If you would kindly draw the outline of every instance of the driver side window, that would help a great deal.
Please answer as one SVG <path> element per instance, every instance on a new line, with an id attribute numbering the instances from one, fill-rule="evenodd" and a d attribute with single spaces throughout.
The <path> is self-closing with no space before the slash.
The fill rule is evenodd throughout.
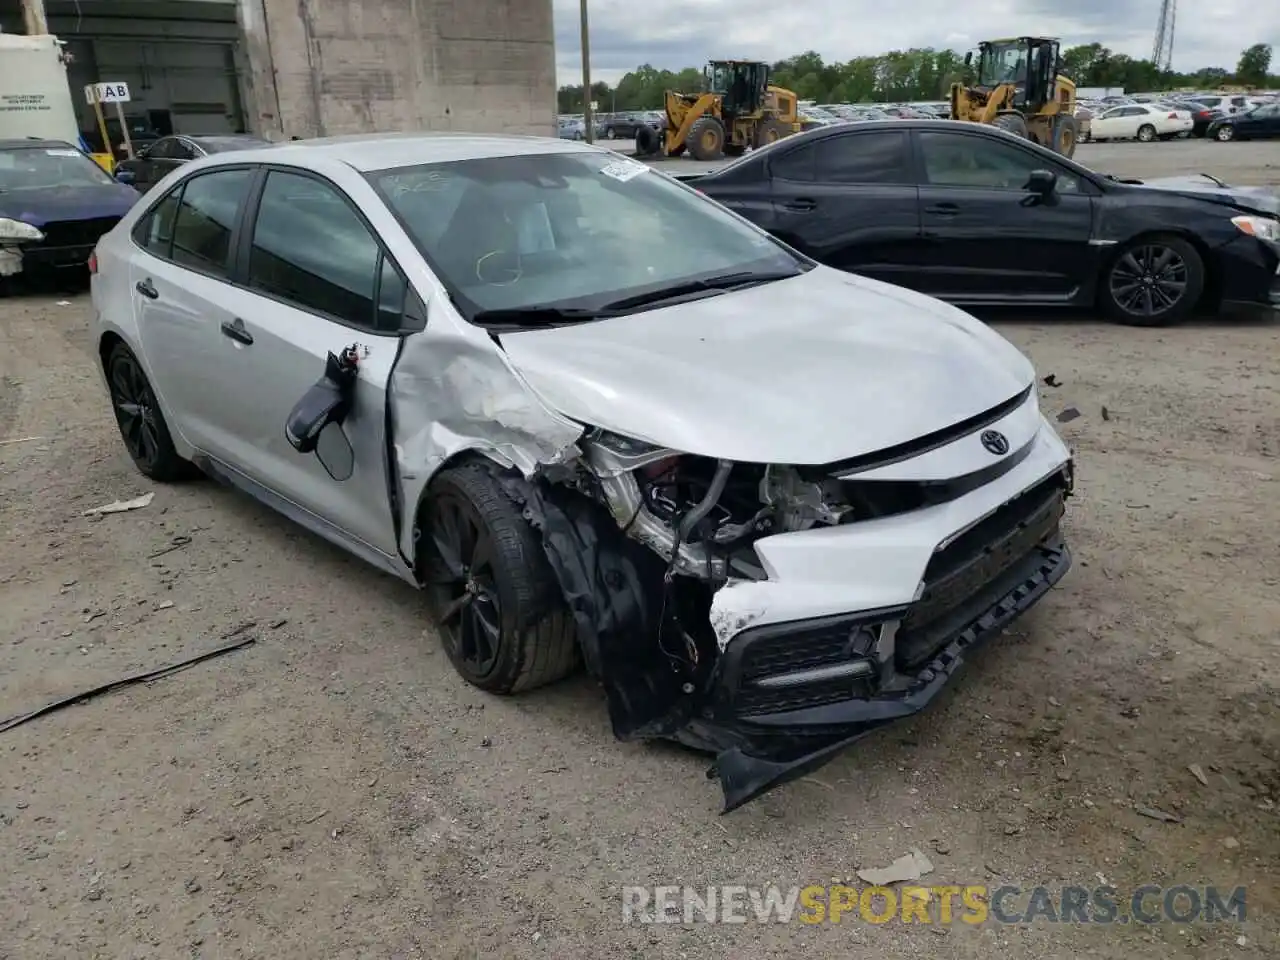
<path id="1" fill-rule="evenodd" d="M 927 180 L 930 185 L 1022 191 L 1033 170 L 1049 169 L 1058 174 L 1058 191 L 1065 193 L 1079 192 L 1078 180 L 1061 168 L 1030 152 L 988 137 L 948 133 L 925 132 L 918 134 Z"/>

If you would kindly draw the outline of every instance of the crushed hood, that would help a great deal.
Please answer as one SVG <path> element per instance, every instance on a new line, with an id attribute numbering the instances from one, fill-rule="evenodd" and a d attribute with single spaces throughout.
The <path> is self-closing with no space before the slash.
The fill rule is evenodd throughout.
<path id="1" fill-rule="evenodd" d="M 695 454 L 751 462 L 822 464 L 874 452 L 956 424 L 1010 399 L 1033 382 L 1034 368 L 1013 346 L 983 324 L 941 301 L 886 284 L 819 266 L 798 277 L 629 316 L 500 336 L 513 366 L 548 406 L 571 418 L 638 439 Z"/>
<path id="2" fill-rule="evenodd" d="M 1194 199 L 1209 201 L 1274 216 L 1280 216 L 1280 197 L 1275 190 L 1267 187 L 1221 185 L 1201 175 L 1148 179 L 1130 185 L 1174 193 Z"/>

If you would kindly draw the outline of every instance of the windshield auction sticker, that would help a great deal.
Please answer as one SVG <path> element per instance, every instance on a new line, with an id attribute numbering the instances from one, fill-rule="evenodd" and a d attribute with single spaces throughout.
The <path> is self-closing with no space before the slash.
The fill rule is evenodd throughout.
<path id="1" fill-rule="evenodd" d="M 603 175 L 610 177 L 620 182 L 626 182 L 644 173 L 649 172 L 651 168 L 644 164 L 624 159 L 620 159 L 611 162 L 602 167 L 600 171 Z"/>

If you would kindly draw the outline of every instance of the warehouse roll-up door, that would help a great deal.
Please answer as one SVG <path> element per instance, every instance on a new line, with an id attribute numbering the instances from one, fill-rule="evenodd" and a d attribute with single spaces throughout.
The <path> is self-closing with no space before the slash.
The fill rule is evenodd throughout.
<path id="1" fill-rule="evenodd" d="M 236 72 L 233 44 L 219 41 L 182 41 L 144 42 L 110 39 L 93 39 L 94 59 L 99 81 L 123 81 L 129 84 L 132 100 L 126 107 L 126 114 L 143 118 L 167 115 L 173 132 L 192 134 L 224 134 L 244 131 Z"/>

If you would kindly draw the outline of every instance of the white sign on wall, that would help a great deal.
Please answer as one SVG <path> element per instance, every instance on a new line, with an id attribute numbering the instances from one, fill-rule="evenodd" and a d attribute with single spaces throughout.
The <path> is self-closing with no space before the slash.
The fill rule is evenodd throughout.
<path id="1" fill-rule="evenodd" d="M 124 82 L 102 82 L 104 83 L 89 84 L 84 87 L 86 102 L 91 105 L 95 103 L 123 103 L 131 100 L 128 84 Z"/>

